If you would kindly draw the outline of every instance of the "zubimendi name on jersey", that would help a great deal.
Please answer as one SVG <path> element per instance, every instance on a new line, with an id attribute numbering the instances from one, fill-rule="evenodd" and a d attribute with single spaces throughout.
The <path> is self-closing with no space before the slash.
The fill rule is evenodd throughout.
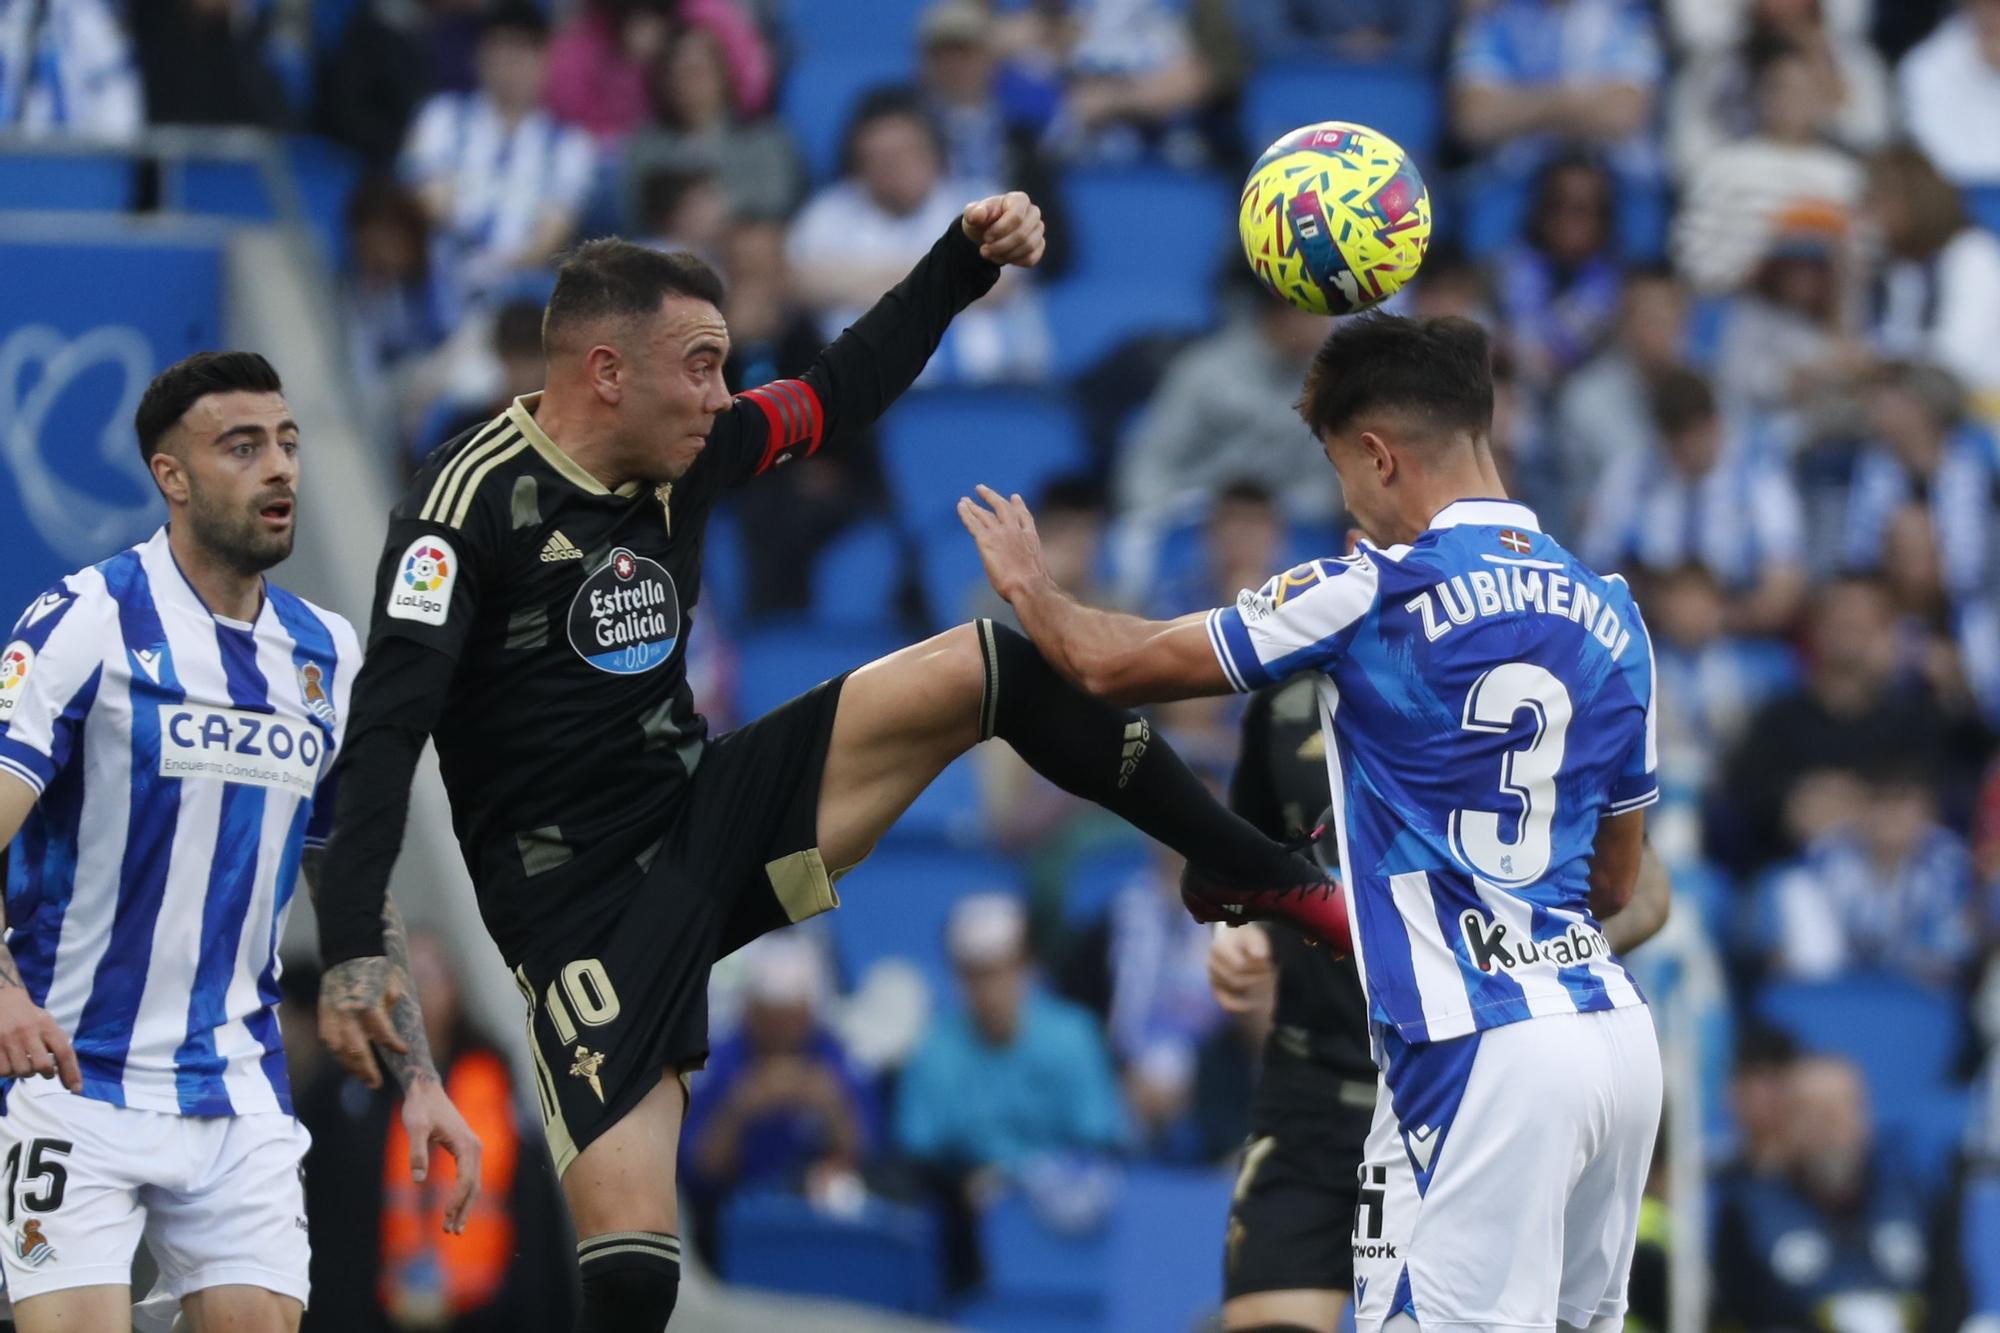
<path id="1" fill-rule="evenodd" d="M 1596 641 L 1609 650 L 1613 661 L 1621 659 L 1633 637 L 1616 610 L 1581 580 L 1557 571 L 1560 566 L 1524 567 L 1527 562 L 1510 562 L 1493 571 L 1471 570 L 1442 581 L 1405 602 L 1404 609 L 1420 616 L 1428 641 L 1437 642 L 1457 627 L 1483 617 L 1533 612 L 1568 620 L 1585 627 Z"/>

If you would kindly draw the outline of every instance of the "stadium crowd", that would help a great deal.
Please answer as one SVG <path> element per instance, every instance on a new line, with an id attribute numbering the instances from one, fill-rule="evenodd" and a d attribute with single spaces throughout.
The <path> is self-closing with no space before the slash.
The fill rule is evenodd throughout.
<path id="1" fill-rule="evenodd" d="M 1235 254 L 1232 198 L 1278 87 L 1312 90 L 1285 110 L 1380 123 L 1415 152 L 1433 192 L 1437 240 L 1399 310 L 1476 317 L 1496 334 L 1496 452 L 1512 490 L 1589 563 L 1634 579 L 1659 655 L 1663 788 L 1652 837 L 1676 874 L 1677 922 L 1646 963 L 1658 1000 L 1685 1003 L 1703 1035 L 1716 1324 L 1751 1329 L 1958 1329 L 2000 1313 L 2000 236 L 2000 0 L 948 0 L 906 5 L 910 31 L 851 33 L 836 0 L 149 0 L 0 3 L 0 122 L 26 134 L 125 140 L 149 124 L 240 124 L 330 137 L 362 165 L 335 246 L 352 369 L 402 466 L 540 383 L 539 314 L 555 257 L 582 237 L 614 232 L 700 253 L 728 277 L 732 386 L 792 374 L 918 257 L 968 199 L 1025 188 L 1050 216 L 1048 263 L 1008 278 L 955 325 L 918 389 L 970 405 L 922 445 L 961 490 L 1020 450 L 1057 577 L 1101 601 L 1165 615 L 1203 609 L 1346 540 L 1337 485 L 1290 404 L 1325 323 L 1265 298 Z M 825 921 L 755 945 L 718 972 L 714 1047 L 682 1144 L 696 1242 L 728 1273 L 731 1200 L 788 1190 L 839 1216 L 868 1199 L 949 1202 L 948 1282 L 977 1284 L 969 1209 L 1018 1188 L 1055 1227 L 1087 1227 L 1127 1162 L 1223 1163 L 1241 1142 L 1262 1026 L 1222 1014 L 1203 975 L 1208 935 L 1181 912 L 1171 860 L 1138 850 L 1003 756 L 987 756 L 938 840 L 1005 860 L 1022 891 L 958 893 L 936 936 L 858 976 Z M 962 538 L 926 501 L 891 419 L 869 447 L 793 469 L 742 495 L 713 542 L 700 621 L 696 695 L 719 728 L 761 708 L 757 644 L 779 634 L 909 631 L 1000 612 Z M 478 1327 L 477 1312 L 560 1281 L 494 1260 L 550 1216 L 532 1134 L 510 1121 L 511 1074 L 441 992 L 423 1004 L 489 1136 L 496 1228 L 441 1264 L 406 1183 L 316 1180 L 316 1205 L 352 1214 L 379 1283 L 345 1284 L 393 1328 Z M 390 1117 L 328 1069 L 302 1100 L 323 1145 L 389 1134 Z M 1224 784 L 1239 715 L 1225 702 L 1165 709 L 1158 721 Z M 431 940 L 428 984 L 449 988 L 448 947 Z"/>

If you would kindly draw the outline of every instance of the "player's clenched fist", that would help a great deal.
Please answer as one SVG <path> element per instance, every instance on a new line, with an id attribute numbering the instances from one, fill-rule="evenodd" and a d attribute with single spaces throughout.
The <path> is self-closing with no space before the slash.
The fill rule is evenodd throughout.
<path id="1" fill-rule="evenodd" d="M 80 1069 L 70 1041 L 50 1014 L 31 1000 L 10 960 L 0 967 L 0 1072 L 10 1077 L 56 1077 L 72 1093 L 82 1091 Z"/>
<path id="2" fill-rule="evenodd" d="M 1211 942 L 1207 967 L 1208 981 L 1219 1004 L 1227 1013 L 1238 1014 L 1251 1012 L 1274 1003 L 1277 977 L 1269 937 L 1263 928 L 1255 924 L 1218 930 Z"/>
<path id="3" fill-rule="evenodd" d="M 980 200 L 966 205 L 961 224 L 967 237 L 979 245 L 982 257 L 997 265 L 1015 265 L 1026 268 L 1036 266 L 1045 251 L 1045 234 L 1041 211 L 1024 192 L 1014 191 Z"/>

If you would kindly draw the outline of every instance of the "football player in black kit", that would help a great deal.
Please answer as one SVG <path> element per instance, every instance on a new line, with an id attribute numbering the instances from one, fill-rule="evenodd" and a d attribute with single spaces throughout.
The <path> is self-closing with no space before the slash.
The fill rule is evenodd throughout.
<path id="1" fill-rule="evenodd" d="M 339 803 L 317 907 L 324 956 L 321 1031 L 340 1059 L 372 1086 L 379 1078 L 370 1044 L 400 1048 L 389 1012 L 408 980 L 385 950 L 380 911 L 422 745 L 433 736 L 481 914 L 526 1000 L 540 1110 L 578 1235 L 586 1333 L 659 1333 L 679 1290 L 674 1168 L 688 1073 L 707 1057 L 706 988 L 712 963 L 760 934 L 835 907 L 834 878 L 863 859 L 910 802 L 958 753 L 997 735 L 1061 787 L 1107 806 L 1203 869 L 1198 915 L 1291 919 L 1329 939 L 1345 939 L 1344 906 L 1319 869 L 1224 809 L 1140 717 L 1091 699 L 1062 680 L 1022 636 L 986 621 L 960 627 L 828 682 L 736 731 L 709 737 L 683 670 L 710 510 L 729 491 L 778 466 L 799 465 L 872 421 L 916 379 L 954 314 L 990 289 L 1006 263 L 1032 267 L 1044 251 L 1040 212 L 1018 192 L 972 203 L 907 276 L 795 378 L 730 397 L 722 376 L 729 345 L 720 279 L 698 259 L 605 240 L 584 245 L 563 264 L 545 316 L 546 389 L 433 453 L 391 518 L 366 661 L 354 686 Z M 975 469 L 982 450 L 1006 450 L 1007 439 L 938 439 Z"/>
<path id="2" fill-rule="evenodd" d="M 1219 1003 L 1232 1014 L 1275 1005 L 1225 1235 L 1223 1328 L 1228 1333 L 1334 1333 L 1349 1299 L 1356 1252 L 1386 1244 L 1381 1187 L 1359 1177 L 1379 1087 L 1365 999 L 1356 964 L 1283 925 L 1218 929 L 1209 956 L 1209 980 Z M 1230 792 L 1231 807 L 1274 838 L 1323 828 L 1317 852 L 1326 865 L 1338 865 L 1329 811 L 1330 783 L 1314 679 L 1301 676 L 1253 696 L 1243 718 L 1241 750 Z M 1607 937 L 1621 955 L 1661 929 L 1668 911 L 1668 883 L 1663 867 L 1648 848 L 1631 904 L 1604 924 Z"/>

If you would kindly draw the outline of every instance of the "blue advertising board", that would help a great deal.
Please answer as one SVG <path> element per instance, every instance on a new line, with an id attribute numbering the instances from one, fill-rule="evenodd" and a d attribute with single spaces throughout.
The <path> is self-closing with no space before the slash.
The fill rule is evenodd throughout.
<path id="1" fill-rule="evenodd" d="M 131 420 L 145 388 L 157 371 L 190 353 L 222 346 L 223 258 L 218 240 L 82 242 L 70 237 L 35 240 L 0 237 L 0 552 L 0 634 L 33 597 L 71 569 L 96 562 L 149 535 L 164 518 L 163 506 L 139 454 Z"/>

